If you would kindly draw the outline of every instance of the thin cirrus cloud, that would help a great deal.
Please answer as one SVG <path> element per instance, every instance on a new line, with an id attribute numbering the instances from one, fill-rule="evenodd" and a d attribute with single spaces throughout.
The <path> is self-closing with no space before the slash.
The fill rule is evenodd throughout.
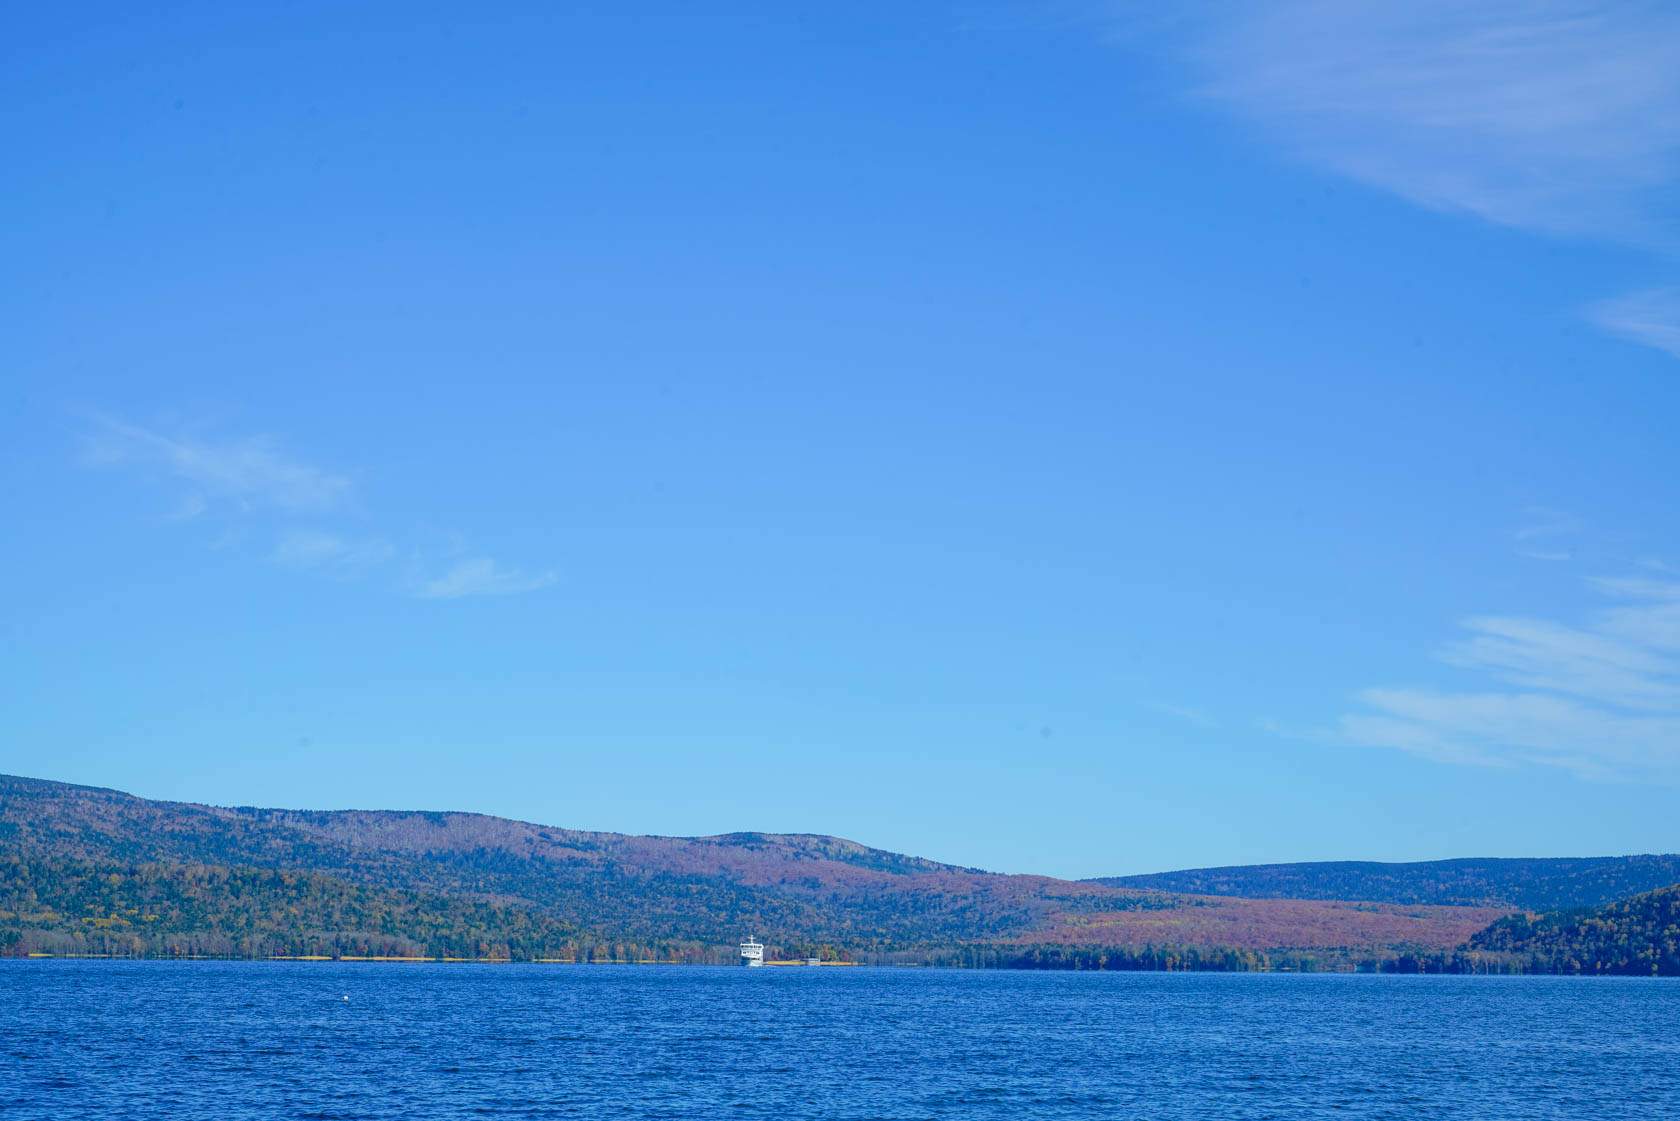
<path id="1" fill-rule="evenodd" d="M 1581 530 L 1580 522 L 1571 516 L 1539 507 L 1533 507 L 1528 510 L 1530 521 L 1513 533 L 1520 555 L 1530 559 L 1553 562 L 1572 560 L 1572 553 L 1561 545 L 1561 540 Z"/>
<path id="2" fill-rule="evenodd" d="M 348 574 L 361 573 L 390 561 L 395 551 L 390 543 L 380 538 L 356 539 L 316 530 L 289 530 L 281 535 L 269 559 L 284 566 L 300 569 L 316 569 Z"/>
<path id="3" fill-rule="evenodd" d="M 1672 256 L 1680 246 L 1673 228 L 1680 169 L 1680 7 L 1665 0 L 1407 0 L 1286 0 L 1267 4 L 1195 4 L 1176 8 L 1162 24 L 1193 71 L 1199 97 L 1241 119 L 1294 157 L 1433 209 L 1472 214 L 1505 226 L 1557 235 L 1606 239 Z M 1680 294 L 1657 288 L 1587 308 L 1587 318 L 1621 337 L 1680 356 Z"/>
<path id="4" fill-rule="evenodd" d="M 1398 749 L 1441 761 L 1492 766 L 1538 765 L 1562 768 L 1588 777 L 1680 783 L 1680 583 L 1647 579 L 1594 580 L 1597 590 L 1619 602 L 1595 613 L 1581 626 L 1523 617 L 1478 617 L 1465 622 L 1468 635 L 1442 649 L 1440 660 L 1483 678 L 1476 690 L 1456 692 L 1410 688 L 1373 688 L 1359 694 L 1364 708 L 1341 717 L 1340 734 L 1354 743 Z"/>
<path id="5" fill-rule="evenodd" d="M 1673 259 L 1680 246 L 1673 229 L 1680 178 L 1680 5 L 1648 0 L 1283 0 L 1267 4 L 1191 3 L 1146 28 L 1128 13 L 1124 37 L 1163 33 L 1191 73 L 1196 94 L 1294 158 L 1425 207 L 1546 235 L 1609 240 Z M 1470 689 L 1372 688 L 1360 693 L 1361 708 L 1340 718 L 1341 738 L 1450 762 L 1499 767 L 1543 765 L 1590 776 L 1680 782 L 1680 583 L 1647 580 L 1599 581 L 1599 590 L 1619 601 L 1578 625 L 1523 617 L 1477 617 L 1465 622 L 1466 635 L 1438 652 L 1442 661 L 1476 677 Z M 1680 358 L 1680 288 L 1658 286 L 1607 299 L 1585 309 L 1585 317 L 1611 334 Z M 1569 558 L 1556 539 L 1576 527 L 1548 516 L 1516 535 L 1525 554 L 1545 561 Z"/>
<path id="6" fill-rule="evenodd" d="M 121 466 L 174 478 L 190 486 L 177 511 L 181 518 L 195 517 L 208 509 L 210 499 L 230 500 L 242 508 L 265 507 L 294 513 L 327 511 L 340 507 L 350 495 L 351 482 L 343 476 L 304 463 L 283 453 L 271 437 L 261 436 L 215 440 L 181 434 L 169 435 L 112 418 L 102 418 L 87 438 L 90 461 L 97 466 Z"/>
<path id="7" fill-rule="evenodd" d="M 353 490 L 349 478 L 286 454 L 272 437 L 209 438 L 179 433 L 169 434 L 109 417 L 100 419 L 87 436 L 88 462 L 95 467 L 124 469 L 155 479 L 166 479 L 182 488 L 169 521 L 197 521 L 221 511 L 238 515 L 240 529 L 226 529 L 216 537 L 219 548 L 243 538 L 253 526 L 275 542 L 263 559 L 283 567 L 341 578 L 363 578 L 387 570 L 398 549 L 384 536 L 355 535 L 296 522 L 305 518 L 316 524 L 351 505 Z M 530 592 L 556 582 L 552 571 L 534 575 L 501 567 L 490 557 L 479 556 L 450 563 L 438 577 L 394 580 L 399 590 L 422 598 L 445 599 Z M 415 556 L 414 566 L 429 564 L 424 556 Z"/>
<path id="8" fill-rule="evenodd" d="M 1588 309 L 1588 317 L 1605 330 L 1635 342 L 1663 351 L 1680 359 L 1680 288 L 1663 288 L 1639 292 L 1597 303 Z"/>
<path id="9" fill-rule="evenodd" d="M 1215 721 L 1203 711 L 1192 707 L 1160 702 L 1152 706 L 1159 711 L 1199 725 L 1214 727 Z"/>
<path id="10" fill-rule="evenodd" d="M 500 568 L 490 557 L 476 557 L 460 561 L 439 577 L 418 582 L 414 587 L 414 593 L 422 598 L 437 599 L 450 599 L 476 595 L 505 595 L 534 591 L 549 586 L 557 580 L 557 574 L 552 571 L 534 574 Z"/>

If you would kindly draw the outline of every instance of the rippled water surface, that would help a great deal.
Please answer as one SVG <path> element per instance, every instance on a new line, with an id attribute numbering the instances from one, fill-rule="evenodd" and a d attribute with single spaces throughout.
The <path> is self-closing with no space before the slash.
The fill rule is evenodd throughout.
<path id="1" fill-rule="evenodd" d="M 893 1118 L 1386 1118 L 1521 1119 L 1680 1118 L 1680 984 L 1624 979 L 1013 973 L 868 969 L 0 961 L 0 1114 L 8 1118 Z"/>

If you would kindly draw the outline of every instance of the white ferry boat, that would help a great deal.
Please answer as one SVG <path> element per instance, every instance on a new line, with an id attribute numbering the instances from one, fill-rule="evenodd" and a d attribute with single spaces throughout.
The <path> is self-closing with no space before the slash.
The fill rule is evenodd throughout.
<path id="1" fill-rule="evenodd" d="M 740 954 L 746 965 L 752 967 L 761 967 L 764 963 L 764 946 L 749 935 L 749 939 L 740 944 Z"/>

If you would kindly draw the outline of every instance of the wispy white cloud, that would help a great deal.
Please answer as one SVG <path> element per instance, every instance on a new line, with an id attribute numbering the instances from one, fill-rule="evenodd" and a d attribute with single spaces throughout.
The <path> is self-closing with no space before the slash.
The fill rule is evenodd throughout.
<path id="1" fill-rule="evenodd" d="M 1529 520 L 1513 534 L 1520 541 L 1551 537 L 1578 532 L 1581 528 L 1581 523 L 1577 518 L 1562 512 L 1542 507 L 1529 507 L 1526 512 Z"/>
<path id="2" fill-rule="evenodd" d="M 292 530 L 282 533 L 270 557 L 273 562 L 294 568 L 334 570 L 343 573 L 360 573 L 384 563 L 392 557 L 394 550 L 390 543 L 381 539 L 352 539 L 316 530 Z"/>
<path id="3" fill-rule="evenodd" d="M 1675 221 L 1680 190 L 1680 5 L 1664 0 L 1288 0 L 1252 4 L 1191 0 L 1148 24 L 1150 42 L 1171 41 L 1195 75 L 1189 81 L 1201 99 L 1251 124 L 1256 132 L 1299 160 L 1433 209 L 1474 215 L 1500 225 L 1550 234 L 1611 240 L 1673 256 L 1680 248 Z M 1608 300 L 1585 309 L 1588 319 L 1621 337 L 1680 357 L 1680 289 L 1660 288 Z M 1138 6 L 1120 6 L 1126 41 L 1139 39 Z"/>
<path id="4" fill-rule="evenodd" d="M 1482 617 L 1466 621 L 1472 636 L 1448 645 L 1439 656 L 1449 664 L 1489 673 L 1511 684 L 1612 702 L 1629 708 L 1680 708 L 1680 662 L 1596 627 L 1571 627 L 1543 620 L 1520 618 Z"/>
<path id="5" fill-rule="evenodd" d="M 351 505 L 352 485 L 346 476 L 306 462 L 281 450 L 277 440 L 264 436 L 210 438 L 183 432 L 166 432 L 103 416 L 84 434 L 89 463 L 96 467 L 121 468 L 169 480 L 181 491 L 169 521 L 200 523 L 221 512 L 220 525 L 210 527 L 212 548 L 226 549 L 264 538 L 274 542 L 264 559 L 284 567 L 346 578 L 375 576 L 398 552 L 384 534 L 350 533 L 319 525 L 336 514 L 341 522 Z M 404 592 L 435 599 L 525 593 L 553 584 L 557 577 L 550 571 L 533 574 L 501 567 L 488 556 L 478 555 L 456 560 L 440 577 L 409 580 L 389 570 L 386 577 Z M 445 555 L 460 558 L 468 549 L 458 540 Z M 424 550 L 416 554 L 415 566 L 428 564 Z M 430 564 L 439 564 L 435 550 Z"/>
<path id="6" fill-rule="evenodd" d="M 1213 726 L 1215 721 L 1203 711 L 1195 708 L 1163 702 L 1158 702 L 1153 706 L 1160 711 L 1190 722 L 1205 726 Z"/>
<path id="7" fill-rule="evenodd" d="M 1680 583 L 1636 578 L 1594 581 L 1599 590 L 1622 601 L 1574 625 L 1533 618 L 1481 617 L 1466 621 L 1469 636 L 1449 644 L 1439 655 L 1448 663 L 1516 688 L 1514 692 L 1483 688 L 1461 692 L 1408 688 L 1372 688 L 1359 694 L 1364 709 L 1341 717 L 1340 732 L 1351 742 L 1399 749 L 1441 761 L 1486 765 L 1542 764 L 1597 778 L 1647 779 L 1680 783 Z"/>
<path id="8" fill-rule="evenodd" d="M 1588 317 L 1599 326 L 1619 336 L 1680 358 L 1680 288 L 1669 287 L 1633 293 L 1619 298 L 1599 302 L 1588 309 Z M 1680 60 L 1675 65 L 1680 70 Z"/>
<path id="9" fill-rule="evenodd" d="M 1191 4 L 1176 20 L 1206 96 L 1251 121 L 1300 158 L 1430 207 L 1467 212 L 1513 227 L 1614 238 L 1639 244 L 1670 241 L 1663 223 L 1680 169 L 1680 8 L 1667 2 L 1556 0 L 1283 0 L 1272 4 Z"/>
<path id="10" fill-rule="evenodd" d="M 1604 593 L 1636 601 L 1633 605 L 1605 611 L 1598 617 L 1597 626 L 1605 633 L 1652 650 L 1680 654 L 1680 583 L 1638 577 L 1594 580 Z"/>
<path id="11" fill-rule="evenodd" d="M 422 598 L 451 599 L 469 596 L 514 594 L 534 591 L 552 585 L 559 578 L 554 571 L 532 574 L 500 568 L 491 558 L 481 556 L 460 561 L 440 577 L 419 581 L 413 591 Z"/>
<path id="12" fill-rule="evenodd" d="M 1527 512 L 1529 521 L 1514 532 L 1513 537 L 1519 544 L 1518 553 L 1525 558 L 1551 562 L 1562 562 L 1572 559 L 1572 553 L 1562 546 L 1556 539 L 1577 533 L 1582 528 L 1579 520 L 1567 514 L 1542 507 L 1530 507 Z"/>
<path id="13" fill-rule="evenodd" d="M 271 437 L 261 436 L 215 440 L 183 434 L 167 434 L 112 418 L 102 418 L 87 438 L 91 462 L 99 466 L 124 466 L 165 474 L 188 483 L 191 489 L 182 499 L 182 516 L 193 517 L 207 509 L 209 497 L 230 499 L 245 507 L 275 508 L 284 511 L 326 511 L 343 505 L 351 491 L 349 479 L 285 454 Z"/>
<path id="14" fill-rule="evenodd" d="M 1464 742 L 1454 734 L 1450 721 L 1430 720 L 1409 712 L 1409 706 L 1403 703 L 1391 705 L 1386 701 L 1403 696 L 1395 691 L 1371 690 L 1361 697 L 1379 711 L 1345 714 L 1340 720 L 1340 730 L 1345 738 L 1355 743 L 1370 746 L 1397 748 L 1434 761 L 1467 765 L 1500 767 L 1509 765 L 1505 760 Z"/>
<path id="15" fill-rule="evenodd" d="M 196 491 L 192 491 L 182 496 L 170 517 L 171 521 L 188 521 L 197 517 L 207 511 L 209 507 L 204 495 Z"/>

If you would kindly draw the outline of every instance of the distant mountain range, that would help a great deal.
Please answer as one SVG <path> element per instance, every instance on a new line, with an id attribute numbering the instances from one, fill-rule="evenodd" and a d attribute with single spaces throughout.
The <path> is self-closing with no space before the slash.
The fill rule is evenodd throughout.
<path id="1" fill-rule="evenodd" d="M 1084 962 L 1071 947 L 1113 947 L 1100 961 L 1184 963 L 1174 947 L 1218 948 L 1231 968 L 1263 967 L 1277 953 L 1312 960 L 1382 960 L 1455 950 L 1494 921 L 1546 900 L 1604 902 L 1627 884 L 1642 890 L 1677 858 L 1638 857 L 1583 861 L 1473 861 L 1418 865 L 1289 865 L 1086 881 L 988 873 L 880 850 L 830 836 L 745 833 L 695 839 L 575 831 L 468 813 L 385 811 L 298 811 L 151 801 L 115 791 L 18 777 L 0 777 L 0 951 L 374 955 L 731 961 L 735 941 L 755 932 L 776 952 L 881 961 Z M 1172 891 L 1150 881 L 1175 877 L 1188 886 Z M 1336 882 L 1350 894 L 1324 894 Z"/>
<path id="2" fill-rule="evenodd" d="M 1465 858 L 1413 863 L 1321 862 L 1218 867 L 1094 880 L 1111 887 L 1249 898 L 1348 899 L 1390 903 L 1485 907 L 1542 911 L 1596 906 L 1680 882 L 1680 854 L 1581 858 Z"/>

